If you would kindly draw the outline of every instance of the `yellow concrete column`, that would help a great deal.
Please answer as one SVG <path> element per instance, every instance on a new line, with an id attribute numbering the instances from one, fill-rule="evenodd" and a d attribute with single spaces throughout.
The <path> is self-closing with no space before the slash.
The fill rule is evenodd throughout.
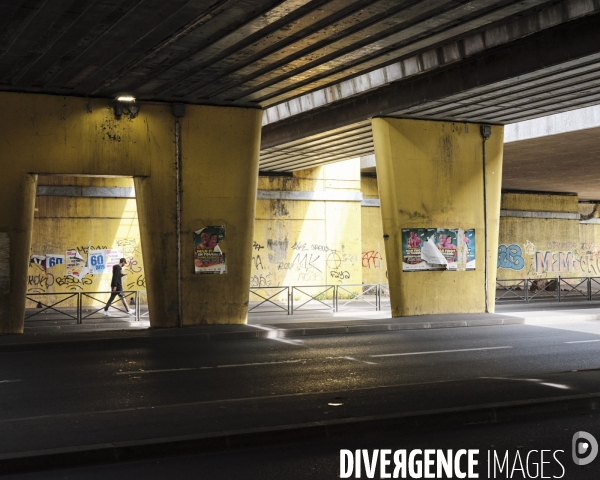
<path id="1" fill-rule="evenodd" d="M 13 333 L 22 333 L 24 325 L 23 321 L 25 306 L 25 300 L 31 239 L 31 232 L 33 223 L 37 175 L 24 173 L 9 169 L 4 169 L 3 174 L 4 180 L 2 189 L 0 189 L 0 204 L 4 206 L 0 211 L 0 334 Z M 2 163 L 7 165 L 18 160 L 2 157 Z"/>
<path id="2" fill-rule="evenodd" d="M 181 120 L 181 258 L 182 272 L 181 285 L 182 307 L 182 321 L 183 325 L 208 324 L 241 324 L 247 320 L 258 175 L 258 165 L 262 111 L 255 109 L 226 107 L 186 106 L 185 116 Z M 194 255 L 193 233 L 207 226 L 225 226 L 225 236 L 219 247 L 225 255 L 227 270 L 226 274 L 195 274 Z"/>
<path id="3" fill-rule="evenodd" d="M 467 313 L 484 312 L 486 308 L 485 273 L 485 232 L 483 161 L 483 141 L 479 125 L 472 124 L 389 118 L 377 118 L 372 121 L 383 229 L 388 238 L 384 241 L 387 263 L 393 317 L 402 316 L 447 313 Z M 402 230 L 415 228 L 475 229 L 476 241 L 476 269 L 472 271 L 402 271 Z M 493 125 L 491 137 L 486 141 L 487 250 L 488 310 L 493 313 L 498 242 L 503 136 L 503 127 Z"/>

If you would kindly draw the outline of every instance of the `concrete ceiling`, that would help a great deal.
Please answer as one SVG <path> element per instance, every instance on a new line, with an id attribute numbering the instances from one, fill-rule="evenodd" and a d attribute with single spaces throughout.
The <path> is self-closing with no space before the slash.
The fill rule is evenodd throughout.
<path id="1" fill-rule="evenodd" d="M 576 0 L 567 0 L 510 21 L 502 27 L 496 26 L 468 35 L 459 41 L 445 44 L 437 49 L 437 57 L 425 51 L 415 60 L 422 68 L 393 82 L 314 108 L 308 108 L 299 113 L 263 126 L 261 169 L 274 171 L 295 170 L 372 153 L 373 149 L 370 133 L 370 119 L 379 116 L 500 124 L 508 124 L 600 103 L 600 4 L 587 3 L 588 10 L 565 8 L 584 5 Z M 455 57 L 446 58 L 446 51 L 458 52 Z M 425 69 L 428 58 L 438 58 Z"/>
<path id="2" fill-rule="evenodd" d="M 580 200 L 600 200 L 600 128 L 583 130 L 508 143 L 504 147 L 504 159 L 502 181 L 502 188 L 512 190 L 577 193 Z"/>
<path id="3" fill-rule="evenodd" d="M 127 92 L 142 100 L 267 107 L 379 68 L 482 28 L 505 23 L 557 3 L 548 0 L 210 0 L 3 0 L 0 4 L 0 90 L 43 93 L 108 97 Z"/>

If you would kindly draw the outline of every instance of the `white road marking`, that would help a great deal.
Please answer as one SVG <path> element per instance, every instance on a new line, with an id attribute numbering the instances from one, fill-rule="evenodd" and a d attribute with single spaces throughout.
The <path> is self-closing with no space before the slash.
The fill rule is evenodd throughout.
<path id="1" fill-rule="evenodd" d="M 385 357 L 398 356 L 421 355 L 429 354 L 448 353 L 476 351 L 495 350 L 500 349 L 510 349 L 514 347 L 510 346 L 500 346 L 498 347 L 488 347 L 476 348 L 464 349 L 450 350 L 432 351 L 414 352 L 402 353 L 386 354 L 370 355 L 370 357 Z"/>
<path id="2" fill-rule="evenodd" d="M 242 364 L 236 364 L 218 365 L 217 368 L 242 367 L 251 366 L 271 365 L 278 364 L 299 363 L 297 362 L 307 361 L 303 359 L 299 359 L 297 360 L 278 361 L 272 362 L 266 362 Z"/>
<path id="3" fill-rule="evenodd" d="M 130 375 L 139 374 L 160 373 L 167 372 L 182 371 L 199 370 L 197 369 L 214 368 L 212 367 L 190 367 L 188 368 L 178 368 L 168 369 L 146 370 L 131 371 L 121 372 L 114 372 L 118 375 Z"/>
<path id="4" fill-rule="evenodd" d="M 212 366 L 196 367 L 187 367 L 168 369 L 144 370 L 124 371 L 114 372 L 118 375 L 133 375 L 155 373 L 162 373 L 186 371 L 202 370 L 220 368 L 242 367 L 253 366 L 258 366 L 280 364 L 285 364 L 303 362 L 308 360 L 306 359 L 299 359 L 295 360 L 291 360 L 270 362 L 266 362 L 242 364 L 232 364 Z"/>
<path id="5" fill-rule="evenodd" d="M 570 344 L 587 343 L 589 343 L 600 342 L 600 339 L 596 339 L 598 340 L 589 340 L 575 341 L 565 342 L 563 343 Z"/>
<path id="6" fill-rule="evenodd" d="M 378 363 L 374 362 L 370 362 L 357 359 L 353 357 L 338 357 L 345 359 L 358 362 L 372 365 L 376 365 Z"/>
<path id="7" fill-rule="evenodd" d="M 9 383 L 20 382 L 23 380 L 19 379 L 10 379 L 8 380 L 0 380 L 0 383 Z"/>

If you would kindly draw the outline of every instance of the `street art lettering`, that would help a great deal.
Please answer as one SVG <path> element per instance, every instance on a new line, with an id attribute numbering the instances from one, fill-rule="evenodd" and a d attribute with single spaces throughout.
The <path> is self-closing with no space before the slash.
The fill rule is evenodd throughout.
<path id="1" fill-rule="evenodd" d="M 304 270 L 314 269 L 319 272 L 323 272 L 313 263 L 317 262 L 320 257 L 319 255 L 315 256 L 312 254 L 297 254 L 291 263 L 285 262 L 280 262 L 278 265 L 278 270 L 290 270 L 294 269 L 299 270 L 305 269 Z"/>
<path id="2" fill-rule="evenodd" d="M 67 288 L 70 290 L 84 289 L 83 288 L 84 285 L 91 285 L 94 279 L 89 276 L 83 277 L 81 280 L 75 277 L 68 275 L 64 275 L 66 276 L 56 278 L 56 283 L 58 286 Z"/>
<path id="3" fill-rule="evenodd" d="M 116 242 L 117 246 L 120 247 L 125 255 L 129 254 L 132 255 L 135 253 L 141 253 L 137 245 L 137 239 L 118 239 Z"/>
<path id="4" fill-rule="evenodd" d="M 265 276 L 261 274 L 259 274 L 251 276 L 250 281 L 250 286 L 253 288 L 267 287 L 271 286 L 270 273 Z"/>
<path id="5" fill-rule="evenodd" d="M 295 242 L 293 246 L 291 248 L 295 250 L 305 251 L 307 250 L 306 243 L 301 243 Z"/>
<path id="6" fill-rule="evenodd" d="M 341 280 L 350 278 L 350 272 L 346 271 L 343 271 L 333 270 L 331 271 L 330 272 L 330 276 L 333 278 Z"/>
<path id="7" fill-rule="evenodd" d="M 260 255 L 257 255 L 252 257 L 253 264 L 255 269 L 260 269 L 262 270 L 264 268 L 262 262 Z"/>
<path id="8" fill-rule="evenodd" d="M 307 270 L 312 268 L 320 272 L 322 271 L 313 263 L 317 262 L 320 257 L 319 255 L 315 256 L 312 254 L 304 254 L 302 257 L 301 254 L 297 254 L 293 261 L 293 263 L 299 266 L 299 270 L 301 268 Z"/>
<path id="9" fill-rule="evenodd" d="M 381 262 L 383 261 L 383 257 L 381 255 L 378 251 L 370 250 L 372 251 L 362 252 L 362 268 L 381 268 Z"/>
<path id="10" fill-rule="evenodd" d="M 498 268 L 520 271 L 527 277 L 549 275 L 571 275 L 594 276 L 600 275 L 600 253 L 596 245 L 592 243 L 558 242 L 547 242 L 546 246 L 554 248 L 573 247 L 572 249 L 553 251 L 549 248 L 544 250 L 535 249 L 534 244 L 528 240 L 523 246 L 524 252 L 518 244 L 504 245 L 499 245 L 498 252 Z"/>
<path id="11" fill-rule="evenodd" d="M 521 270 L 525 267 L 525 262 L 522 253 L 521 246 L 514 244 L 508 245 L 501 244 L 498 248 L 498 258 L 497 267 L 499 268 L 517 270 Z"/>
<path id="12" fill-rule="evenodd" d="M 253 248 L 258 251 L 259 251 L 265 247 L 259 244 L 255 241 L 253 243 Z"/>
<path id="13" fill-rule="evenodd" d="M 142 271 L 142 267 L 138 265 L 140 263 L 132 257 L 129 257 L 125 266 L 124 269 L 132 273 L 138 273 Z"/>
<path id="14" fill-rule="evenodd" d="M 307 272 L 299 272 L 297 276 L 297 281 L 302 282 L 320 282 L 322 279 L 322 274 L 314 271 L 309 271 Z"/>
<path id="15" fill-rule="evenodd" d="M 49 273 L 48 274 L 44 274 L 28 275 L 28 291 L 32 291 L 36 290 L 36 293 L 43 293 L 46 289 L 54 284 L 54 276 Z"/>
<path id="16" fill-rule="evenodd" d="M 85 254 L 87 255 L 90 250 L 100 250 L 109 248 L 106 246 L 79 246 L 81 247 L 76 247 L 76 250 L 81 254 Z"/>
<path id="17" fill-rule="evenodd" d="M 128 289 L 132 289 L 136 286 L 140 287 L 145 289 L 146 285 L 145 278 L 143 275 L 139 275 L 136 280 L 131 282 L 127 285 Z"/>

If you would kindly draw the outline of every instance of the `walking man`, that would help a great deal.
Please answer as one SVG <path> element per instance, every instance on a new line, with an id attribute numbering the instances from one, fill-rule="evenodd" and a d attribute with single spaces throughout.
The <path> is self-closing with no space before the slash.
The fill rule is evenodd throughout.
<path id="1" fill-rule="evenodd" d="M 123 292 L 122 281 L 122 277 L 126 275 L 122 273 L 122 268 L 126 263 L 126 258 L 121 258 L 118 264 L 113 266 L 113 270 L 111 284 L 111 295 L 105 307 L 102 312 L 104 316 L 111 316 L 108 309 L 113 301 L 118 294 L 127 312 L 131 315 L 135 314 L 135 309 L 128 309 Z"/>

